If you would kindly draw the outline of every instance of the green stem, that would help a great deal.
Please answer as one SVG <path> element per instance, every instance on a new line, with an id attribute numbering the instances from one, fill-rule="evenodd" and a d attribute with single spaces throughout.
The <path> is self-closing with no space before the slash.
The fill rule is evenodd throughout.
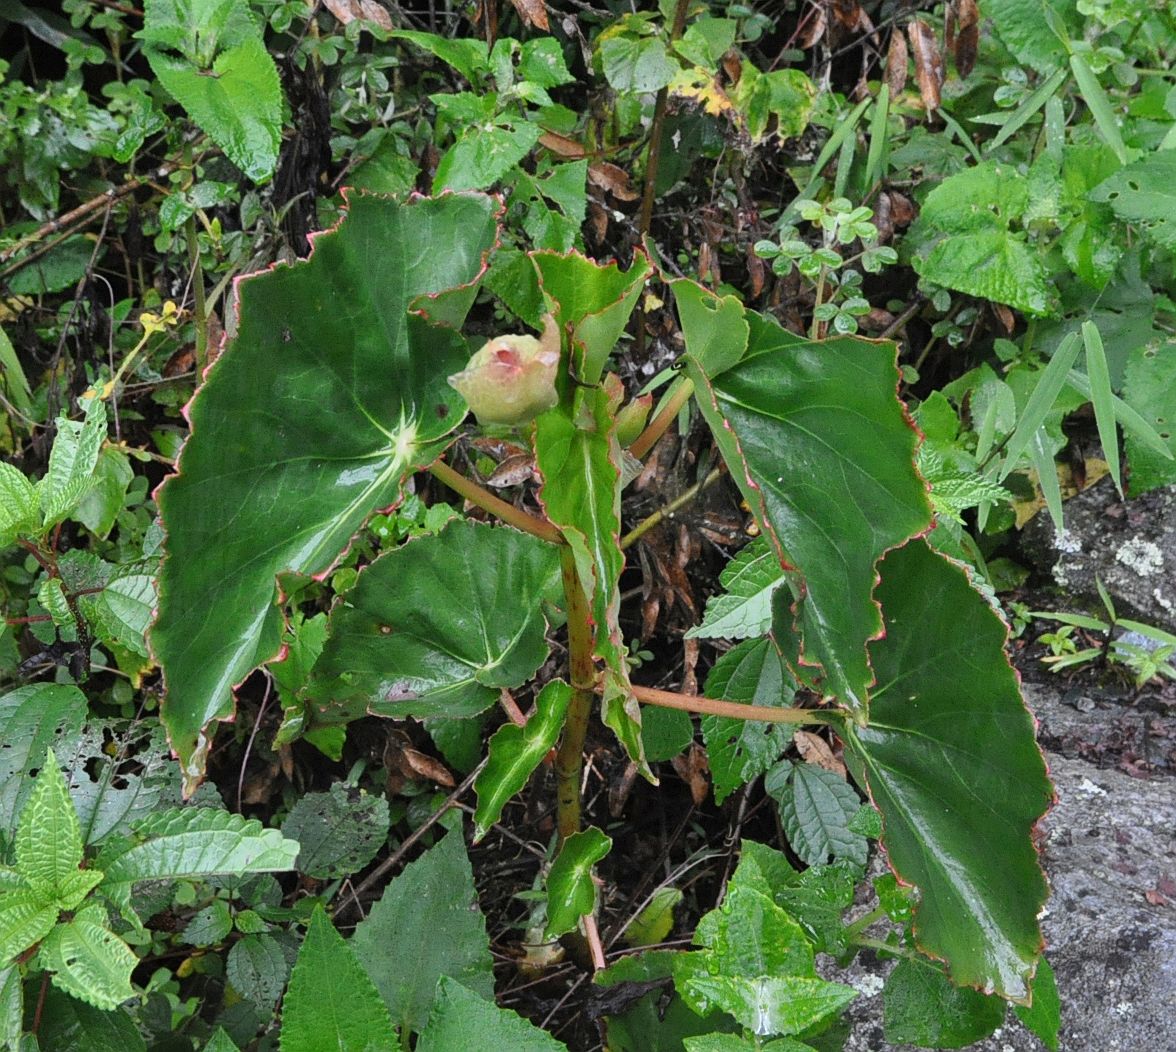
<path id="1" fill-rule="evenodd" d="M 859 937 L 852 940 L 853 945 L 863 948 L 868 948 L 894 956 L 905 958 L 929 967 L 935 967 L 928 959 L 919 954 L 904 947 L 892 945 L 882 940 L 864 937 Z"/>
<path id="2" fill-rule="evenodd" d="M 565 722 L 563 734 L 555 760 L 557 783 L 557 825 L 561 842 L 580 830 L 581 812 L 580 785 L 584 747 L 593 701 L 596 676 L 593 658 L 593 635 L 591 611 L 578 574 L 573 553 L 568 545 L 561 547 L 561 569 L 566 605 L 571 685 L 574 691 Z"/>
<path id="3" fill-rule="evenodd" d="M 821 324 L 817 319 L 815 315 L 821 305 L 824 292 L 824 288 L 826 276 L 826 267 L 823 263 L 820 268 L 815 290 L 814 309 L 814 316 L 810 331 L 810 339 L 815 340 L 821 338 Z"/>
<path id="4" fill-rule="evenodd" d="M 669 396 L 661 410 L 629 448 L 629 452 L 637 459 L 643 458 L 668 428 L 692 394 L 694 389 L 692 381 L 684 377 L 680 377 L 671 388 Z"/>
<path id="5" fill-rule="evenodd" d="M 195 300 L 196 343 L 195 348 L 197 376 L 202 376 L 207 363 L 208 345 L 208 321 L 203 272 L 194 217 L 190 215 L 185 224 L 186 238 L 190 261 L 193 271 L 193 285 Z"/>
<path id="6" fill-rule="evenodd" d="M 621 539 L 620 547 L 623 551 L 634 544 L 638 539 L 664 519 L 673 515 L 676 511 L 696 498 L 698 494 L 716 482 L 722 476 L 722 468 L 715 468 L 704 478 L 690 487 L 674 500 L 645 519 Z"/>
<path id="7" fill-rule="evenodd" d="M 798 708 L 779 708 L 739 703 L 633 685 L 632 690 L 634 696 L 640 702 L 657 706 L 678 709 L 687 712 L 775 723 L 825 725 L 841 723 L 843 717 L 836 712 Z"/>
<path id="8" fill-rule="evenodd" d="M 844 934 L 851 940 L 855 939 L 859 934 L 876 922 L 887 916 L 886 911 L 882 906 L 878 906 L 844 928 Z"/>
<path id="9" fill-rule="evenodd" d="M 548 520 L 531 514 L 515 507 L 490 493 L 482 487 L 459 473 L 439 459 L 427 469 L 437 479 L 475 505 L 484 509 L 515 528 L 553 544 L 564 545 L 562 532 Z"/>

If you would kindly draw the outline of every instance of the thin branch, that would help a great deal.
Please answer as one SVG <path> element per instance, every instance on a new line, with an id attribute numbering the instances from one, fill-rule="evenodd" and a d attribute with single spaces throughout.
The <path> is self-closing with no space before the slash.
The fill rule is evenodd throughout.
<path id="1" fill-rule="evenodd" d="M 633 684 L 632 691 L 638 702 L 695 713 L 783 724 L 828 724 L 841 722 L 839 714 L 828 711 L 798 708 L 777 708 L 766 706 L 752 705 L 677 693 Z"/>
<path id="2" fill-rule="evenodd" d="M 680 376 L 663 407 L 638 438 L 629 448 L 629 452 L 637 459 L 642 459 L 669 427 L 692 394 L 694 389 L 692 381 Z"/>
<path id="3" fill-rule="evenodd" d="M 519 509 L 492 494 L 476 483 L 457 472 L 443 461 L 438 460 L 427 469 L 432 475 L 470 502 L 496 516 L 504 522 L 550 543 L 560 545 L 564 543 L 562 532 L 548 520 Z"/>
<path id="4" fill-rule="evenodd" d="M 703 479 L 691 486 L 674 500 L 649 516 L 621 539 L 619 547 L 623 550 L 628 548 L 647 532 L 666 518 L 671 516 L 679 509 L 692 501 L 704 490 L 715 483 L 722 476 L 723 468 L 714 469 Z"/>

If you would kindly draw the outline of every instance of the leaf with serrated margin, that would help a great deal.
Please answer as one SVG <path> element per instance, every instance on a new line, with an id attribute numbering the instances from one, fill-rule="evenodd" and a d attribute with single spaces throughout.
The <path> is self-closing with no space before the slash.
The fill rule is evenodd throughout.
<path id="1" fill-rule="evenodd" d="M 371 980 L 356 959 L 350 947 L 338 933 L 320 905 L 313 913 L 283 1000 L 280 1052 L 323 1052 L 327 1049 L 348 1052 L 391 1051 L 398 1045 L 388 1009 Z"/>
<path id="2" fill-rule="evenodd" d="M 421 858 L 406 866 L 402 874 L 389 884 L 382 897 L 356 929 L 349 945 L 383 998 L 395 1023 L 403 1030 L 418 1031 L 425 1026 L 440 977 L 446 974 L 481 996 L 494 997 L 492 961 L 484 919 L 478 906 L 472 871 L 460 832 L 450 832 Z"/>
<path id="3" fill-rule="evenodd" d="M 86 405 L 84 421 L 74 421 L 62 416 L 57 419 L 57 433 L 51 451 L 46 475 L 36 486 L 43 515 L 43 527 L 48 528 L 68 515 L 80 500 L 91 480 L 106 433 L 105 407 L 103 401 L 94 398 Z"/>
<path id="4" fill-rule="evenodd" d="M 438 982 L 437 994 L 428 1022 L 416 1045 L 416 1052 L 456 1052 L 467 1049 L 499 1049 L 514 1052 L 566 1052 L 566 1046 L 513 1011 L 500 1008 L 491 1000 L 481 997 L 450 977 L 444 976 Z"/>
<path id="5" fill-rule="evenodd" d="M 31 890 L 45 902 L 59 902 L 63 893 L 70 889 L 70 881 L 78 871 L 83 855 L 83 846 L 77 814 L 71 800 L 66 783 L 54 754 L 50 748 L 36 778 L 33 789 L 21 813 L 15 836 L 16 868 Z"/>
<path id="6" fill-rule="evenodd" d="M 285 571 L 316 575 L 327 571 L 371 512 L 397 502 L 403 476 L 436 457 L 444 438 L 461 420 L 462 401 L 445 379 L 464 366 L 469 352 L 458 333 L 429 324 L 427 317 L 455 329 L 465 317 L 496 230 L 494 201 L 477 194 L 405 201 L 353 194 L 340 226 L 315 238 L 310 258 L 240 280 L 238 333 L 223 352 L 190 407 L 192 433 L 180 456 L 179 471 L 161 489 L 160 505 L 168 536 L 160 584 L 159 615 L 150 640 L 168 685 L 162 715 L 190 791 L 202 776 L 213 721 L 232 717 L 232 687 L 281 648 L 276 576 Z"/>
<path id="7" fill-rule="evenodd" d="M 927 955 L 946 961 L 953 982 L 1024 1002 L 1042 943 L 1037 916 L 1048 894 L 1030 832 L 1052 800 L 1052 790 L 1015 674 L 1005 655 L 1006 625 L 970 583 L 965 569 L 934 552 L 921 539 L 889 554 L 882 563 L 878 593 L 886 618 L 886 636 L 870 645 L 880 685 L 870 700 L 870 725 L 846 730 L 847 756 L 861 785 L 860 772 L 883 819 L 883 842 L 896 875 L 921 891 L 913 922 L 916 942 Z"/>
<path id="8" fill-rule="evenodd" d="M 788 842 L 799 858 L 812 867 L 831 861 L 846 860 L 864 868 L 867 860 L 867 838 L 849 829 L 850 823 L 860 809 L 861 801 L 854 789 L 839 775 L 807 763 L 795 764 L 784 761 L 785 778 L 775 780 L 771 771 L 765 779 L 765 791 L 776 799 Z"/>
<path id="9" fill-rule="evenodd" d="M 70 922 L 57 925 L 44 940 L 40 948 L 40 960 L 45 968 L 53 973 L 52 980 L 59 989 L 99 1009 L 109 1011 L 135 995 L 130 979 L 139 959 L 132 949 L 107 926 L 107 915 L 104 907 L 96 904 L 79 911 Z"/>
<path id="10" fill-rule="evenodd" d="M 728 889 L 721 906 L 707 914 L 700 920 L 694 936 L 694 944 L 705 948 L 709 971 L 749 977 L 764 975 L 800 975 L 816 977 L 813 948 L 799 924 L 766 893 L 744 885 L 732 885 Z"/>
<path id="11" fill-rule="evenodd" d="M 296 841 L 284 839 L 279 831 L 264 828 L 259 821 L 213 808 L 184 808 L 161 811 L 135 823 L 133 837 L 114 837 L 105 842 L 94 864 L 106 874 L 100 889 L 122 905 L 127 904 L 131 887 L 135 882 L 200 877 L 229 873 L 238 874 L 294 870 L 299 847 Z"/>
<path id="12" fill-rule="evenodd" d="M 823 686 L 859 718 L 864 717 L 868 687 L 873 681 L 865 645 L 882 631 L 881 617 L 872 596 L 878 559 L 888 549 L 925 530 L 932 522 L 926 487 L 913 466 L 917 435 L 896 395 L 897 375 L 894 345 L 848 337 L 798 343 L 777 324 L 751 311 L 746 313 L 750 334 L 747 356 L 714 378 L 693 359 L 694 331 L 684 327 L 688 367 L 698 402 L 735 480 L 762 525 L 782 565 L 797 570 L 806 592 L 798 610 L 807 664 L 821 663 L 825 676 Z"/>
<path id="13" fill-rule="evenodd" d="M 26 476 L 16 468 L 4 461 L 0 461 L 0 545 L 7 546 L 22 534 L 36 532 L 41 522 L 40 507 L 36 489 Z"/>
<path id="14" fill-rule="evenodd" d="M 25 888 L 0 892 L 0 967 L 5 967 L 48 934 L 53 928 L 60 912 L 57 904 L 46 904 L 41 896 Z"/>
<path id="15" fill-rule="evenodd" d="M 578 925 L 581 917 L 592 912 L 596 904 L 596 889 L 592 873 L 593 867 L 607 855 L 612 845 L 612 840 L 596 827 L 590 827 L 580 832 L 572 834 L 564 842 L 547 876 L 547 924 L 544 937 L 549 939 L 572 930 Z"/>
<path id="16" fill-rule="evenodd" d="M 625 559 L 619 545 L 620 515 L 620 449 L 604 389 L 577 387 L 573 410 L 561 406 L 541 415 L 536 422 L 535 442 L 536 462 L 543 479 L 539 495 L 550 520 L 561 529 L 574 557 L 576 572 L 592 613 L 595 628 L 594 653 L 604 660 L 602 719 L 614 732 L 632 759 L 649 775 L 643 752 L 640 707 L 631 694 L 627 666 L 627 651 L 619 629 L 619 581 Z"/>
<path id="17" fill-rule="evenodd" d="M 23 976 L 20 967 L 11 967 L 0 968 L 0 1048 L 18 1049 L 23 1031 Z"/>
<path id="18" fill-rule="evenodd" d="M 549 655 L 541 599 L 557 578 L 559 561 L 557 547 L 511 528 L 454 520 L 437 535 L 420 537 L 379 557 L 360 573 L 357 584 L 331 612 L 326 643 L 314 668 L 307 694 L 319 710 L 316 718 L 325 723 L 353 720 L 369 713 L 395 718 L 462 717 L 475 715 L 497 701 L 499 689 L 517 687 L 531 677 Z"/>
<path id="19" fill-rule="evenodd" d="M 719 1008 L 730 1013 L 743 1025 L 761 1037 L 782 1034 L 787 1036 L 801 1033 L 836 1014 L 857 996 L 857 991 L 850 987 L 816 978 L 800 976 L 764 976 L 694 975 L 680 983 L 676 971 L 675 979 L 683 996 L 695 1010 L 704 1013 Z"/>
<path id="20" fill-rule="evenodd" d="M 725 591 L 708 600 L 702 624 L 687 631 L 686 638 L 710 638 L 743 639 L 762 635 L 772 624 L 772 594 L 784 579 L 784 572 L 765 538 L 759 537 L 742 549 L 721 572 L 720 581 Z"/>
<path id="21" fill-rule="evenodd" d="M 535 710 L 522 727 L 509 723 L 500 728 L 490 740 L 488 763 L 475 782 L 478 803 L 475 815 L 475 843 L 498 820 L 506 802 L 524 788 L 531 774 L 558 739 L 573 692 L 566 683 L 557 680 L 548 683 L 536 697 Z"/>
<path id="22" fill-rule="evenodd" d="M 104 640 L 125 648 L 142 657 L 149 657 L 145 635 L 158 600 L 155 574 L 151 565 L 138 564 L 121 568 L 99 593 L 81 596 L 80 600 L 83 613 L 89 618 Z"/>
<path id="23" fill-rule="evenodd" d="M 21 812 L 34 787 L 32 771 L 40 767 L 47 749 L 52 746 L 64 755 L 70 755 L 76 748 L 88 707 L 85 696 L 73 685 L 36 684 L 19 688 L 0 696 L 0 740 L 6 745 L 0 752 L 0 841 L 6 846 L 10 843 Z"/>
<path id="24" fill-rule="evenodd" d="M 789 725 L 717 716 L 703 715 L 701 724 L 708 755 L 716 804 L 720 803 L 735 790 L 766 771 L 776 762 L 792 740 L 793 728 Z M 707 697 L 755 705 L 784 707 L 791 703 L 797 686 L 779 649 L 770 637 L 743 641 L 718 659 L 708 675 L 705 691 Z"/>

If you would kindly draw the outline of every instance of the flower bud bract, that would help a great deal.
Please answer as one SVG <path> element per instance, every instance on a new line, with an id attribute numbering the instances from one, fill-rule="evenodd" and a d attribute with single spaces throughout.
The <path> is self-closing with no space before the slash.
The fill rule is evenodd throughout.
<path id="1" fill-rule="evenodd" d="M 544 330 L 541 338 L 524 335 L 503 335 L 490 340 L 472 356 L 464 370 L 449 377 L 448 381 L 463 397 L 481 425 L 515 426 L 525 423 L 557 404 L 558 396 L 555 383 L 559 359 L 559 333 L 553 318 L 549 315 L 544 317 Z"/>

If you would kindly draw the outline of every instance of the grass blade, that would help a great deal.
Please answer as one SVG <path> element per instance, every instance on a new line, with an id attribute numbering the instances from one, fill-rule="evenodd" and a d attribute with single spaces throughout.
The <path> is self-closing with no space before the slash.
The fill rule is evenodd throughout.
<path id="1" fill-rule="evenodd" d="M 1048 438 L 1043 425 L 1035 431 L 1029 444 L 1029 452 L 1031 460 L 1038 473 L 1040 487 L 1046 502 L 1047 508 L 1056 530 L 1060 533 L 1063 529 L 1063 514 L 1062 499 L 1056 464 L 1048 446 Z"/>
<path id="2" fill-rule="evenodd" d="M 1015 134 L 1027 121 L 1033 117 L 1058 90 L 1069 75 L 1064 68 L 1059 68 L 1016 108 L 993 139 L 987 145 L 986 152 L 992 152 Z"/>
<path id="3" fill-rule="evenodd" d="M 1040 428 L 1065 383 L 1079 351 L 1078 334 L 1070 333 L 1061 342 L 1048 365 L 1044 370 L 1027 402 L 1024 412 L 1007 446 L 1006 457 L 997 481 L 1002 481 L 1012 471 Z"/>
<path id="4" fill-rule="evenodd" d="M 1119 124 L 1107 95 L 1084 57 L 1077 53 L 1071 53 L 1070 58 L 1070 65 L 1077 81 L 1081 93 L 1103 138 L 1112 149 L 1122 165 L 1128 164 L 1128 152 L 1120 133 Z"/>
<path id="5" fill-rule="evenodd" d="M 1120 497 L 1123 493 L 1115 411 L 1108 367 L 1103 343 L 1097 326 L 1089 320 L 1082 324 L 1082 335 L 1086 353 L 1086 365 L 1098 433 L 1109 468 Z"/>
<path id="6" fill-rule="evenodd" d="M 1167 459 L 1173 459 L 1173 454 L 1165 442 L 1143 417 L 1127 403 L 1117 396 L 1112 395 L 1112 404 L 1117 422 L 1124 429 L 1159 455 Z M 1068 378 L 1068 384 L 1089 400 L 1093 394 L 1089 378 L 1084 374 L 1072 370 Z"/>

